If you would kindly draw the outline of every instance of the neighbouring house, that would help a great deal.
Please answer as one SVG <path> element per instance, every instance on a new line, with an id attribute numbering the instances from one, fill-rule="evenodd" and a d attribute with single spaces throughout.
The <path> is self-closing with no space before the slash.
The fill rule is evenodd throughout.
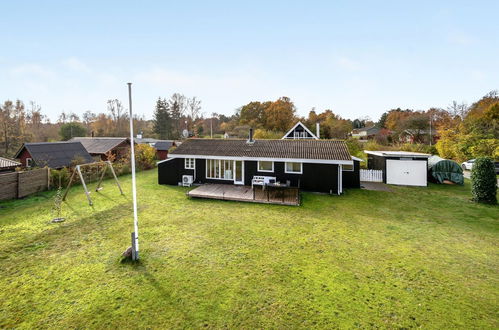
<path id="1" fill-rule="evenodd" d="M 173 140 L 162 140 L 151 138 L 146 138 L 138 137 L 133 140 L 138 144 L 147 144 L 154 148 L 156 151 L 156 155 L 157 159 L 162 160 L 166 159 L 168 155 L 168 151 L 171 147 L 176 146 L 178 142 L 177 142 Z"/>
<path id="2" fill-rule="evenodd" d="M 156 155 L 157 159 L 162 160 L 167 159 L 168 157 L 168 153 L 169 149 L 175 146 L 176 146 L 175 141 L 159 141 L 155 143 L 154 144 L 153 146 L 156 150 Z"/>
<path id="3" fill-rule="evenodd" d="M 104 161 L 112 159 L 114 161 L 118 160 L 129 155 L 130 147 L 131 146 L 129 138 L 117 137 L 74 137 L 69 141 L 74 141 L 81 142 L 84 147 L 91 156 L 97 161 Z"/>
<path id="4" fill-rule="evenodd" d="M 30 143 L 24 143 L 14 157 L 16 159 L 21 163 L 23 167 L 47 167 L 55 169 L 72 166 L 77 163 L 79 164 L 95 162 L 94 160 L 81 143 L 76 141 L 68 141 L 66 142 L 52 142 Z"/>
<path id="5" fill-rule="evenodd" d="M 138 144 L 147 144 L 151 146 L 155 145 L 153 144 L 160 141 L 164 141 L 166 140 L 161 140 L 153 138 L 144 138 L 140 136 L 142 135 L 136 135 L 138 136 L 134 138 L 134 142 Z"/>
<path id="6" fill-rule="evenodd" d="M 315 140 L 319 139 L 320 131 L 319 123 L 317 123 L 316 130 L 316 134 L 315 134 L 306 127 L 303 123 L 299 122 L 298 122 L 281 138 L 284 139 L 315 139 Z"/>
<path id="7" fill-rule="evenodd" d="M 401 142 L 409 143 L 413 144 L 414 143 L 430 143 L 430 135 L 431 137 L 431 141 L 434 145 L 438 140 L 438 134 L 437 130 L 428 130 L 410 129 L 406 129 L 401 133 L 399 138 Z"/>
<path id="8" fill-rule="evenodd" d="M 353 129 L 350 134 L 352 137 L 357 138 L 360 140 L 358 141 L 364 142 L 373 139 L 380 131 L 380 129 L 374 126 L 370 127 L 365 127 L 361 128 Z"/>
<path id="9" fill-rule="evenodd" d="M 15 171 L 16 168 L 21 166 L 21 163 L 14 160 L 2 157 L 0 157 L 0 173 L 12 172 Z"/>
<path id="10" fill-rule="evenodd" d="M 279 182 L 283 182 L 303 190 L 336 194 L 342 194 L 344 187 L 360 188 L 359 161 L 352 158 L 344 141 L 336 140 L 296 139 L 264 140 L 253 140 L 251 129 L 249 140 L 239 139 L 202 139 L 192 138 L 185 141 L 170 154 L 168 159 L 158 162 L 158 184 L 165 184 L 176 185 L 182 182 L 186 177 L 194 183 L 200 184 L 209 183 L 218 183 L 251 186 L 254 178 L 259 176 L 272 177 Z"/>
<path id="11" fill-rule="evenodd" d="M 427 186 L 427 177 L 428 159 L 431 155 L 422 153 L 399 151 L 370 151 L 364 150 L 368 157 L 367 164 L 368 169 L 373 170 L 378 170 L 382 171 L 383 182 L 388 184 L 414 186 Z"/>

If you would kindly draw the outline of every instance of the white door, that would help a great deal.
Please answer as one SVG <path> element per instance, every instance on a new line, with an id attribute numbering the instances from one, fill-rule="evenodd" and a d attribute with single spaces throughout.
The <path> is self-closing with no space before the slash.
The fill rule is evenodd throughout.
<path id="1" fill-rule="evenodd" d="M 402 160 L 396 160 L 386 159 L 386 183 L 389 184 L 401 185 L 416 186 L 427 186 L 427 168 L 426 161 Z"/>
<path id="2" fill-rule="evenodd" d="M 240 184 L 244 185 L 244 162 L 242 161 L 234 161 L 234 184 Z"/>

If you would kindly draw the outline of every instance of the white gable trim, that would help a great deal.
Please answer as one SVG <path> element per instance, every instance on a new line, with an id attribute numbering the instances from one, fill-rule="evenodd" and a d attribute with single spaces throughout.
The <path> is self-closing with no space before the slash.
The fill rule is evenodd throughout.
<path id="1" fill-rule="evenodd" d="M 288 139 L 287 137 L 294 129 L 300 125 L 301 126 L 313 137 L 311 138 L 318 140 L 317 136 L 308 129 L 304 124 L 299 121 L 299 122 L 294 125 L 281 139 Z"/>
<path id="2" fill-rule="evenodd" d="M 156 162 L 156 165 L 158 165 L 158 164 L 173 160 L 175 158 L 169 158 Z"/>

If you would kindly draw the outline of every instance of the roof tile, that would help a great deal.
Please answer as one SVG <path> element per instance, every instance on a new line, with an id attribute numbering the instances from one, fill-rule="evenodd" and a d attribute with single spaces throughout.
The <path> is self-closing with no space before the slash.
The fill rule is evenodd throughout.
<path id="1" fill-rule="evenodd" d="M 338 140 L 255 140 L 254 143 L 247 143 L 247 141 L 242 139 L 203 139 L 191 138 L 184 142 L 170 154 L 189 155 L 216 156 L 238 157 L 259 158 L 271 158 L 325 160 L 351 160 L 351 157 L 344 141 Z"/>

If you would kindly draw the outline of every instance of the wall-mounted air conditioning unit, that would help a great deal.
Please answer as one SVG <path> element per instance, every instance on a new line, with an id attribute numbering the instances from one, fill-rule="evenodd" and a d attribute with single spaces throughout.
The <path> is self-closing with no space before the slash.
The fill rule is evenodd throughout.
<path id="1" fill-rule="evenodd" d="M 182 178 L 182 185 L 185 186 L 191 186 L 193 183 L 193 176 L 191 175 L 183 175 Z"/>

